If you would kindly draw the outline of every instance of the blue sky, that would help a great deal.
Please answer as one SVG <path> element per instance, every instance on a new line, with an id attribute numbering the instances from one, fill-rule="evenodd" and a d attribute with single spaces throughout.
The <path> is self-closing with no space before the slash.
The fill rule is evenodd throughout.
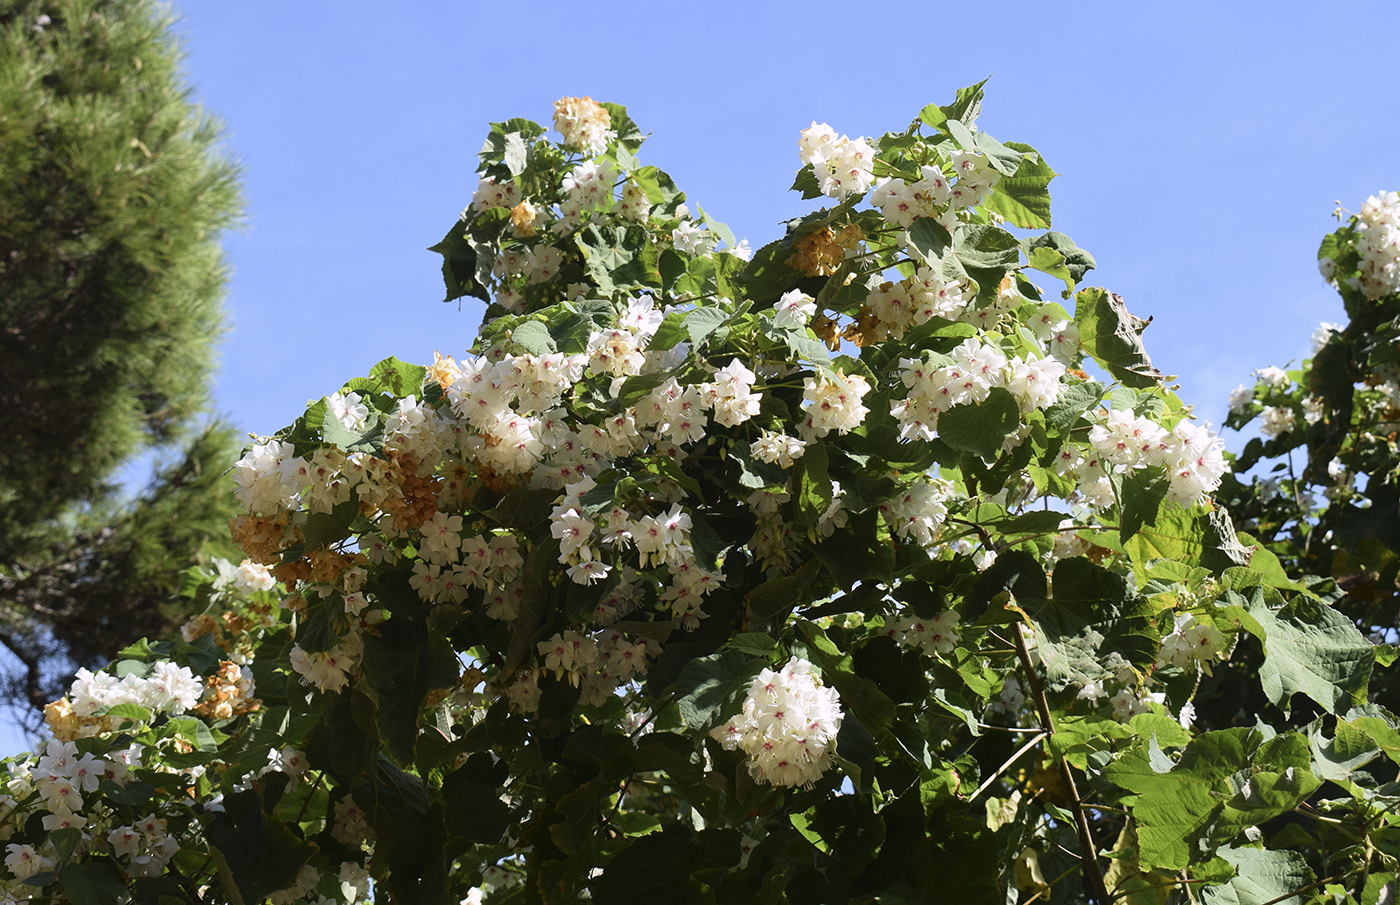
<path id="1" fill-rule="evenodd" d="M 476 155 L 490 123 L 519 115 L 548 124 L 556 97 L 583 94 L 624 104 L 650 138 L 642 159 L 669 171 L 689 197 L 757 246 L 781 236 L 781 222 L 812 209 L 787 189 L 798 166 L 797 133 L 815 118 L 849 134 L 875 135 L 905 126 L 925 104 L 950 102 L 956 89 L 990 76 L 981 126 L 997 138 L 1030 143 L 1063 175 L 1053 182 L 1054 225 L 1097 257 L 1089 282 L 1121 293 L 1134 313 L 1155 318 L 1144 339 L 1159 368 L 1180 376 L 1181 395 L 1214 423 L 1223 419 L 1227 393 L 1255 368 L 1300 357 L 1317 322 L 1342 319 L 1340 304 L 1316 274 L 1315 253 L 1337 199 L 1354 211 L 1372 192 L 1400 188 L 1400 78 L 1389 42 L 1400 30 L 1400 3 L 1291 3 L 841 4 L 459 3 L 265 2 L 215 3 L 175 0 L 193 96 L 225 123 L 227 151 L 243 164 L 247 226 L 225 240 L 234 273 L 227 302 L 229 328 L 214 385 L 214 407 L 240 429 L 268 435 L 386 355 L 430 363 L 434 349 L 458 356 L 470 345 L 482 313 L 479 302 L 443 305 L 438 256 L 429 252 L 472 196 Z"/>
<path id="2" fill-rule="evenodd" d="M 1160 368 L 1181 376 L 1182 396 L 1215 422 L 1224 417 L 1226 393 L 1258 367 L 1301 355 L 1318 320 L 1341 318 L 1340 305 L 1317 276 L 1313 258 L 1337 199 L 1354 211 L 1371 192 L 1400 187 L 1400 82 L 1393 57 L 1375 37 L 1398 32 L 1400 4 L 1335 3 L 1323 14 L 1312 4 L 1060 4 L 1055 14 L 1042 4 L 697 4 L 423 3 L 410 8 L 354 3 L 185 3 L 175 2 L 194 94 L 227 126 L 227 146 L 245 167 L 248 227 L 226 240 L 234 272 L 228 307 L 231 328 L 215 383 L 215 405 L 241 429 L 270 434 L 298 415 L 308 398 L 319 398 L 389 354 L 420 363 L 467 348 L 481 319 L 478 303 L 442 305 L 437 256 L 424 250 L 443 235 L 475 189 L 475 156 L 490 122 L 522 115 L 548 124 L 553 99 L 568 93 L 623 103 L 651 138 L 642 158 L 670 172 L 690 197 L 758 246 L 781 235 L 781 221 L 811 209 L 787 188 L 798 165 L 797 133 L 815 118 L 853 136 L 903 128 L 927 102 L 947 103 L 957 88 L 991 75 L 981 125 L 995 137 L 1032 143 L 1061 175 L 1053 184 L 1055 226 L 1095 254 L 1101 268 L 1088 279 L 1122 294 L 1135 313 L 1156 318 L 1145 339 Z"/>

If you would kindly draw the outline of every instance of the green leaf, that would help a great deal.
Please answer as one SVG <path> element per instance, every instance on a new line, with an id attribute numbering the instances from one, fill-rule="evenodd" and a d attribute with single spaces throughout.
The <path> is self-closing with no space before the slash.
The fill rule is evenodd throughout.
<path id="1" fill-rule="evenodd" d="M 1129 313 L 1121 297 L 1101 288 L 1089 288 L 1076 294 L 1075 321 L 1079 328 L 1081 345 L 1090 355 L 1126 386 L 1138 388 L 1155 387 L 1163 381 L 1164 375 L 1154 367 L 1142 344 L 1141 335 L 1150 322 Z"/>
<path id="2" fill-rule="evenodd" d="M 843 719 L 836 741 L 835 756 L 856 789 L 863 794 L 868 794 L 873 787 L 872 780 L 877 767 L 878 748 L 874 738 L 868 728 L 853 714 L 847 714 Z"/>
<path id="3" fill-rule="evenodd" d="M 134 703 L 122 703 L 97 712 L 102 716 L 115 717 L 119 720 L 128 720 L 135 723 L 142 724 L 149 722 L 152 717 L 152 713 L 149 709 Z"/>
<path id="4" fill-rule="evenodd" d="M 824 684 L 834 686 L 840 694 L 843 706 L 858 716 L 865 725 L 873 731 L 880 731 L 890 724 L 895 714 L 895 703 L 872 681 L 856 674 L 851 656 L 836 645 L 825 632 L 814 623 L 803 621 L 796 623 L 798 634 L 809 644 L 814 662 L 820 667 Z"/>
<path id="5" fill-rule="evenodd" d="M 1145 742 L 1119 756 L 1103 770 L 1106 779 L 1139 795 L 1131 804 L 1132 815 L 1138 821 L 1139 855 L 1145 865 L 1160 870 L 1173 871 L 1187 868 L 1193 862 L 1207 860 L 1214 843 L 1210 835 L 1227 798 L 1234 794 L 1228 778 L 1246 767 L 1261 738 L 1256 730 L 1242 728 L 1203 733 L 1184 749 L 1179 761 L 1169 769 L 1151 755 L 1151 745 Z"/>
<path id="6" fill-rule="evenodd" d="M 655 272 L 655 251 L 651 248 L 646 227 L 639 225 L 613 227 L 591 222 L 576 233 L 575 242 L 584 256 L 586 273 L 597 285 L 602 293 L 609 296 L 632 289 L 659 283 L 659 272 Z M 648 251 L 652 260 L 648 262 Z"/>
<path id="7" fill-rule="evenodd" d="M 1011 233 L 997 226 L 980 224 L 959 225 L 954 237 L 954 252 L 967 270 L 1002 271 L 1017 265 L 1020 260 L 1020 244 Z"/>
<path id="8" fill-rule="evenodd" d="M 1155 526 L 1158 515 L 1170 486 L 1166 477 L 1155 469 L 1138 469 L 1125 478 L 1122 483 L 1122 504 L 1120 530 L 1120 538 L 1125 545 L 1144 525 Z"/>
<path id="9" fill-rule="evenodd" d="M 812 444 L 806 451 L 793 470 L 798 472 L 796 484 L 797 492 L 795 498 L 798 524 L 805 528 L 813 528 L 830 505 L 833 495 L 832 483 L 828 473 L 829 464 L 825 444 Z"/>
<path id="10" fill-rule="evenodd" d="M 796 286 L 805 276 L 785 263 L 792 253 L 791 241 L 780 240 L 763 246 L 757 250 L 740 274 L 736 275 L 735 282 L 743 288 L 745 296 L 759 308 L 768 307 L 783 294 Z"/>
<path id="11" fill-rule="evenodd" d="M 1052 598 L 1046 601 L 1024 600 L 1019 601 L 1036 626 L 1048 682 L 1057 689 L 1099 678 L 1103 671 L 1102 663 L 1110 652 L 1116 652 L 1133 665 L 1143 667 L 1153 664 L 1159 651 L 1153 609 L 1147 600 L 1135 594 L 1126 579 L 1082 557 L 1074 557 L 1057 562 L 1051 580 Z"/>
<path id="12" fill-rule="evenodd" d="M 1048 185 L 1058 174 L 1043 161 L 1031 146 L 1017 143 L 1007 143 L 1004 147 L 1021 155 L 1013 175 L 1004 176 L 981 205 L 984 209 L 996 212 L 1018 227 L 1030 229 L 1049 229 L 1051 225 L 1051 206 Z M 981 132 L 978 137 L 980 150 L 989 151 L 982 144 L 984 139 L 990 137 Z M 992 161 L 1017 159 L 1003 156 L 992 156 L 989 152 L 989 157 Z M 1072 292 L 1074 281 L 1066 279 Z"/>
<path id="13" fill-rule="evenodd" d="M 661 830 L 662 824 L 660 819 L 657 815 L 645 812 L 624 810 L 615 814 L 609 818 L 608 823 L 610 827 L 622 833 L 623 836 L 631 837 L 644 836 Z"/>
<path id="14" fill-rule="evenodd" d="M 1057 252 L 1063 260 L 1064 266 L 1075 284 L 1081 281 L 1087 271 L 1096 268 L 1096 262 L 1090 253 L 1079 247 L 1065 234 L 1052 230 L 1028 241 L 1024 249 L 1029 259 L 1037 248 L 1045 248 Z"/>
<path id="15" fill-rule="evenodd" d="M 674 827 L 662 833 L 654 833 L 639 838 L 613 858 L 601 874 L 589 882 L 593 901 L 607 905 L 702 905 L 712 900 L 705 895 L 702 885 L 691 878 L 693 874 L 705 866 L 702 848 L 694 843 L 688 831 Z"/>
<path id="16" fill-rule="evenodd" d="M 650 203 L 659 209 L 658 214 L 670 215 L 674 213 L 677 205 L 684 199 L 684 194 L 680 192 L 670 176 L 654 166 L 644 166 L 632 172 L 631 177 L 646 194 Z"/>
<path id="17" fill-rule="evenodd" d="M 458 677 L 457 660 L 450 644 L 424 623 L 402 616 L 396 616 L 379 625 L 377 634 L 366 634 L 364 641 L 363 676 L 360 687 L 370 693 L 376 705 L 375 720 L 386 750 L 402 764 L 412 764 L 415 758 L 419 715 L 429 690 L 454 687 Z"/>
<path id="18" fill-rule="evenodd" d="M 1233 591 L 1227 592 L 1226 599 L 1242 607 L 1262 631 L 1265 656 L 1259 675 L 1265 692 L 1271 702 L 1286 709 L 1292 694 L 1301 692 L 1332 713 L 1343 714 L 1355 703 L 1363 703 L 1374 659 L 1372 646 L 1348 618 L 1320 601 L 1298 597 L 1276 610 L 1268 604 L 1264 594 L 1257 589 L 1247 602 Z"/>
<path id="19" fill-rule="evenodd" d="M 250 790 L 225 796 L 223 811 L 215 812 L 205 830 L 215 862 L 226 887 L 244 902 L 259 902 L 271 893 L 292 886 L 301 867 L 316 851 L 315 847 L 302 841 L 280 820 L 262 812 L 258 792 Z"/>
<path id="20" fill-rule="evenodd" d="M 813 338 L 807 328 L 800 330 L 789 330 L 783 331 L 788 348 L 797 358 L 810 362 L 822 370 L 830 370 L 830 357 L 827 347 L 821 342 Z"/>
<path id="21" fill-rule="evenodd" d="M 696 207 L 708 229 L 721 239 L 727 247 L 735 247 L 736 239 L 731 229 L 725 224 L 713 218 L 698 205 Z"/>
<path id="22" fill-rule="evenodd" d="M 1015 177 L 1027 154 L 1010 145 L 1002 143 L 983 130 L 974 135 L 974 145 L 977 151 L 983 154 L 992 167 L 1005 177 Z M 1039 157 L 1031 148 L 1031 152 L 1038 161 Z M 1048 195 L 1045 204 L 1048 211 Z M 1022 149 L 1030 146 L 1021 145 Z M 999 182 L 998 189 L 1003 184 Z"/>
<path id="23" fill-rule="evenodd" d="M 842 588 L 855 588 L 858 583 L 869 580 L 877 581 L 890 575 L 895 563 L 895 550 L 889 539 L 888 529 L 881 529 L 877 511 L 872 508 L 868 511 L 849 515 L 847 528 L 836 531 L 833 535 L 816 546 L 815 555 L 830 572 L 836 585 Z M 874 586 L 861 584 L 861 589 Z"/>
<path id="24" fill-rule="evenodd" d="M 817 575 L 819 563 L 817 559 L 809 559 L 793 573 L 768 580 L 758 585 L 745 596 L 745 602 L 754 618 L 760 620 L 770 619 L 803 602 L 805 592 Z"/>
<path id="25" fill-rule="evenodd" d="M 82 839 L 83 831 L 75 827 L 56 829 L 50 833 L 48 838 L 54 849 L 58 864 L 62 865 L 70 858 L 78 844 Z"/>
<path id="26" fill-rule="evenodd" d="M 209 752 L 217 750 L 219 744 L 228 738 L 225 734 L 210 729 L 200 718 L 185 716 L 171 719 L 161 727 L 163 738 L 179 738 L 193 746 L 196 751 Z"/>
<path id="27" fill-rule="evenodd" d="M 736 696 L 741 698 L 748 684 L 750 660 L 738 651 L 730 650 L 691 660 L 684 665 L 676 682 L 679 712 L 687 727 L 701 733 L 707 732 L 724 721 L 732 709 L 737 712 L 734 702 Z"/>
<path id="28" fill-rule="evenodd" d="M 973 151 L 977 150 L 976 136 L 966 124 L 956 119 L 950 119 L 944 123 L 944 129 L 954 140 L 961 149 L 968 151 Z"/>
<path id="29" fill-rule="evenodd" d="M 692 344 L 698 346 L 728 320 L 729 316 L 725 311 L 714 307 L 701 307 L 693 310 L 686 316 L 685 321 L 686 330 Z"/>
<path id="30" fill-rule="evenodd" d="M 1146 572 L 1153 561 L 1160 559 L 1170 560 L 1190 566 L 1203 566 L 1209 569 L 1223 569 L 1248 562 L 1248 554 L 1235 537 L 1227 515 L 1222 508 L 1207 514 L 1164 505 L 1153 521 L 1142 520 L 1131 538 L 1122 544 L 1136 567 Z"/>
<path id="31" fill-rule="evenodd" d="M 474 246 L 467 236 L 467 225 L 459 220 L 454 222 L 443 240 L 428 249 L 443 256 L 442 273 L 446 293 L 444 301 L 450 301 L 466 296 L 473 297 L 490 302 L 490 295 L 483 278 L 482 267 L 484 262 L 484 277 L 489 279 L 491 263 L 480 259 Z"/>
<path id="32" fill-rule="evenodd" d="M 1224 847 L 1217 853 L 1236 868 L 1236 875 L 1223 885 L 1202 887 L 1200 895 L 1204 905 L 1300 905 L 1305 900 L 1300 896 L 1288 896 L 1293 892 L 1314 883 L 1315 877 L 1303 855 L 1292 851 L 1278 851 L 1265 849 Z"/>
<path id="33" fill-rule="evenodd" d="M 1066 288 L 1062 296 L 1066 298 L 1072 293 L 1076 284 L 1065 262 L 1063 255 L 1055 249 L 1042 246 L 1031 249 L 1028 254 L 1028 266 L 1064 281 Z"/>
<path id="34" fill-rule="evenodd" d="M 309 515 L 303 528 L 304 542 L 307 548 L 328 547 L 351 536 L 350 526 L 360 514 L 359 502 L 353 499 L 336 505 L 329 513 L 321 512 L 314 512 Z"/>
<path id="35" fill-rule="evenodd" d="M 517 176 L 525 170 L 527 163 L 528 147 L 519 132 L 512 132 L 505 135 L 504 140 L 505 145 L 503 161 L 513 177 Z"/>
<path id="36" fill-rule="evenodd" d="M 119 868 L 108 857 L 96 857 L 84 863 L 69 863 L 64 865 L 59 874 L 65 896 L 72 905 L 115 905 L 125 899 L 127 894 L 126 882 Z"/>
<path id="37" fill-rule="evenodd" d="M 953 237 L 942 224 L 931 218 L 917 218 L 908 231 L 910 245 L 932 266 L 937 266 L 943 255 L 953 244 Z"/>
<path id="38" fill-rule="evenodd" d="M 564 819 L 550 822 L 549 831 L 550 839 L 566 854 L 573 855 L 584 851 L 597 829 L 602 793 L 603 774 L 599 773 L 590 780 L 558 798 L 555 809 Z"/>
<path id="39" fill-rule="evenodd" d="M 334 414 L 329 405 L 325 405 L 320 427 L 323 440 L 348 453 L 364 452 L 373 455 L 382 454 L 383 434 L 383 424 L 377 411 L 371 408 L 362 428 L 346 428 Z"/>
<path id="40" fill-rule="evenodd" d="M 1000 554 L 990 567 L 980 573 L 971 590 L 966 594 L 961 611 L 963 620 L 970 623 L 980 619 L 994 597 L 1008 589 L 1019 599 L 1033 600 L 1045 598 L 1048 590 L 1044 569 L 1039 560 L 1030 554 L 1021 550 L 1010 550 Z"/>
<path id="41" fill-rule="evenodd" d="M 427 371 L 425 367 L 401 361 L 393 355 L 375 364 L 370 370 L 369 377 L 379 385 L 383 390 L 401 398 L 421 394 Z"/>
<path id="42" fill-rule="evenodd" d="M 536 320 L 530 320 L 520 324 L 511 331 L 511 340 L 525 352 L 536 355 L 544 355 L 556 352 L 557 348 L 548 328 L 543 322 Z"/>
<path id="43" fill-rule="evenodd" d="M 987 80 L 983 79 L 980 83 L 957 90 L 955 102 L 945 106 L 927 105 L 920 112 L 919 121 L 935 129 L 943 128 L 947 120 L 955 120 L 970 126 L 974 124 L 980 112 L 984 94 L 982 89 Z"/>
<path id="44" fill-rule="evenodd" d="M 1057 402 L 1046 410 L 1046 424 L 1060 433 L 1066 433 L 1079 422 L 1084 413 L 1097 405 L 1102 397 L 1103 386 L 1097 383 L 1082 382 L 1069 384 L 1062 392 Z"/>
<path id="45" fill-rule="evenodd" d="M 766 658 L 771 657 L 776 649 L 777 641 L 771 634 L 747 632 L 734 635 L 726 643 L 726 648 L 734 650 L 754 656 Z"/>
<path id="46" fill-rule="evenodd" d="M 684 326 L 686 320 L 691 311 L 677 308 L 667 313 L 647 346 L 651 350 L 662 351 L 670 349 L 686 338 L 687 333 Z"/>
<path id="47" fill-rule="evenodd" d="M 953 407 L 939 416 L 938 436 L 952 448 L 971 452 L 988 460 L 994 459 L 1002 450 L 1004 440 L 1020 428 L 1020 409 L 1015 397 L 1008 391 L 1000 387 L 991 389 L 986 400 L 978 404 L 966 404 Z"/>

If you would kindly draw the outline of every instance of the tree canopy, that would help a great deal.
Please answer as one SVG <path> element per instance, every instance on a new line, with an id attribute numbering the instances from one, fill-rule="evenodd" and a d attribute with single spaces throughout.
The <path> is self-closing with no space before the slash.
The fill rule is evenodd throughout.
<path id="1" fill-rule="evenodd" d="M 55 737 L 39 752 L 9 761 L 6 865 L 13 894 L 75 901 L 782 902 L 1323 902 L 1376 905 L 1395 896 L 1400 723 L 1378 691 L 1395 654 L 1331 578 L 1301 575 L 1285 532 L 1255 538 L 1217 500 L 1229 459 L 1147 354 L 1144 320 L 1111 290 L 1083 285 L 1095 259 L 1050 225 L 1050 166 L 1030 144 L 998 140 L 978 128 L 981 84 L 879 138 L 849 137 L 823 123 L 802 131 L 796 191 L 818 209 L 788 221 L 783 237 L 752 251 L 640 155 L 644 135 L 621 106 L 568 97 L 556 102 L 552 130 L 524 118 L 491 125 L 472 202 L 438 244 L 448 300 L 470 294 L 490 303 L 470 354 L 418 366 L 390 358 L 311 404 L 297 422 L 251 445 L 233 468 L 243 511 L 232 527 L 247 560 L 189 569 L 183 591 L 203 610 L 170 639 L 134 644 L 104 671 L 82 673 L 45 714 Z M 1345 282 L 1359 240 L 1341 231 L 1332 257 Z M 1400 305 L 1393 288 L 1367 305 Z"/>
<path id="2" fill-rule="evenodd" d="M 22 663 L 11 692 L 40 707 L 72 664 L 103 661 L 124 643 L 169 625 L 158 609 L 178 587 L 178 573 L 220 528 L 231 502 L 218 480 L 229 443 L 227 431 L 202 425 L 227 273 L 218 237 L 240 214 L 236 170 L 217 146 L 219 128 L 190 100 L 165 9 L 145 0 L 6 0 L 0 4 L 0 353 L 0 405 L 11 415 L 0 462 L 0 640 Z M 164 462 L 148 488 L 131 500 L 116 487 L 117 470 L 153 449 Z"/>

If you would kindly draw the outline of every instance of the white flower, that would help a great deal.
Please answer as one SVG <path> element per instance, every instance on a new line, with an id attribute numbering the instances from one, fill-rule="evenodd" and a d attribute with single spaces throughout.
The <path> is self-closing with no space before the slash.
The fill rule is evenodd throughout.
<path id="1" fill-rule="evenodd" d="M 1231 414 L 1241 416 L 1247 413 L 1254 398 L 1254 388 L 1241 384 L 1229 394 L 1229 407 Z"/>
<path id="2" fill-rule="evenodd" d="M 871 388 L 865 378 L 858 374 L 846 375 L 839 370 L 832 374 L 823 372 L 818 378 L 809 377 L 804 379 L 804 401 L 807 405 L 806 418 L 803 424 L 804 431 L 815 437 L 823 437 L 833 429 L 844 435 L 859 426 L 869 411 L 860 401 Z"/>
<path id="3" fill-rule="evenodd" d="M 1316 356 L 1331 339 L 1334 333 L 1341 333 L 1345 329 L 1343 325 L 1323 321 L 1314 331 L 1311 338 L 1311 354 Z"/>
<path id="4" fill-rule="evenodd" d="M 6 845 L 5 865 L 17 879 L 22 881 L 34 875 L 51 869 L 55 863 L 53 859 L 38 854 L 32 845 L 12 844 Z"/>
<path id="5" fill-rule="evenodd" d="M 1011 361 L 1011 375 L 1006 384 L 1007 389 L 1016 395 L 1024 412 L 1048 408 L 1057 401 L 1063 389 L 1062 379 L 1066 369 L 1063 363 L 1054 358 L 1034 359 L 1023 361 L 1018 358 Z"/>
<path id="6" fill-rule="evenodd" d="M 715 237 L 701 226 L 688 221 L 681 221 L 673 231 L 672 236 L 673 243 L 676 251 L 686 255 L 697 256 L 706 256 L 712 252 L 715 246 Z"/>
<path id="7" fill-rule="evenodd" d="M 271 441 L 257 444 L 234 465 L 235 493 L 240 502 L 262 515 L 270 515 L 293 506 L 300 491 L 309 482 L 310 466 L 305 460 L 295 455 L 293 445 L 286 442 Z"/>
<path id="8" fill-rule="evenodd" d="M 947 514 L 947 501 L 950 495 L 952 485 L 946 480 L 924 476 L 907 485 L 901 494 L 880 504 L 879 509 L 887 523 L 901 540 L 912 540 L 924 546 L 932 545 Z"/>
<path id="9" fill-rule="evenodd" d="M 1381 192 L 1369 198 L 1363 205 L 1356 221 L 1356 246 L 1359 257 L 1359 280 L 1362 291 L 1369 299 L 1377 299 L 1400 290 L 1400 192 Z"/>
<path id="10" fill-rule="evenodd" d="M 810 127 L 802 131 L 800 135 L 799 150 L 801 159 L 804 164 L 812 164 L 817 157 L 826 153 L 828 149 L 834 146 L 838 140 L 837 133 L 826 123 L 817 124 L 814 120 Z"/>
<path id="11" fill-rule="evenodd" d="M 1285 389 L 1291 384 L 1291 379 L 1284 370 L 1274 366 L 1270 366 L 1254 371 L 1258 381 L 1273 389 Z"/>
<path id="12" fill-rule="evenodd" d="M 520 194 L 517 186 L 511 182 L 501 184 L 492 176 L 482 177 L 474 194 L 471 209 L 478 212 L 482 212 L 497 208 L 512 208 L 520 201 Z"/>
<path id="13" fill-rule="evenodd" d="M 1287 434 L 1296 427 L 1296 414 L 1291 408 L 1285 407 L 1266 406 L 1262 411 L 1261 416 L 1260 431 L 1266 436 L 1272 438 Z"/>
<path id="14" fill-rule="evenodd" d="M 232 581 L 233 586 L 239 591 L 246 594 L 270 590 L 276 585 L 276 580 L 271 573 L 271 569 L 267 566 L 245 559 L 240 564 L 235 571 Z"/>
<path id="15" fill-rule="evenodd" d="M 773 319 L 776 326 L 784 328 L 797 329 L 804 327 L 815 313 L 816 309 L 814 298 L 794 288 L 783 295 L 775 305 Z"/>
<path id="16" fill-rule="evenodd" d="M 365 840 L 373 837 L 373 830 L 368 822 L 367 815 L 350 794 L 335 802 L 332 835 L 341 844 L 357 847 Z"/>
<path id="17" fill-rule="evenodd" d="M 337 393 L 327 398 L 332 413 L 339 423 L 347 429 L 352 430 L 362 426 L 369 413 L 368 406 L 362 402 L 362 397 L 357 393 L 351 392 L 347 394 Z"/>
<path id="18" fill-rule="evenodd" d="M 750 453 L 755 459 L 770 464 L 777 464 L 784 468 L 790 468 L 796 459 L 800 458 L 805 450 L 805 443 L 800 439 L 781 433 L 765 430 L 758 439 L 751 444 Z"/>
<path id="19" fill-rule="evenodd" d="M 763 670 L 751 683 L 740 713 L 710 733 L 728 750 L 741 749 L 748 755 L 749 769 L 756 780 L 779 786 L 810 786 L 829 768 L 831 747 L 837 736 L 844 716 L 836 689 L 822 686 L 809 661 L 793 657 L 781 671 Z"/>
<path id="20" fill-rule="evenodd" d="M 825 146 L 812 157 L 811 161 L 822 192 L 826 195 L 843 199 L 854 194 L 861 194 L 868 190 L 874 182 L 873 165 L 875 150 L 862 138 L 850 139 L 843 135 L 835 144 Z"/>
<path id="21" fill-rule="evenodd" d="M 555 101 L 554 127 L 562 135 L 565 145 L 596 154 L 603 152 L 616 133 L 611 127 L 610 112 L 586 96 L 581 98 L 575 97 L 565 97 Z"/>

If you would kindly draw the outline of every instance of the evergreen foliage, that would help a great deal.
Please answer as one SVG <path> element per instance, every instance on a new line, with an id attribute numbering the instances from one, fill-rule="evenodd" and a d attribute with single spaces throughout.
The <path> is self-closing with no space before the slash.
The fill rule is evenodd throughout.
<path id="1" fill-rule="evenodd" d="M 200 428 L 227 275 L 218 236 L 239 217 L 240 204 L 235 168 L 216 147 L 220 130 L 188 96 L 166 12 L 147 0 L 69 0 L 41 2 L 0 1 L 0 409 L 7 413 L 8 440 L 0 449 L 0 640 L 24 662 L 17 689 L 32 704 L 50 697 L 44 675 L 70 671 L 72 663 L 102 658 L 143 632 L 160 629 L 155 606 L 179 584 L 176 574 L 220 527 L 226 505 L 216 463 L 230 445 L 226 429 Z M 123 500 L 113 478 L 124 463 L 154 449 L 174 460 L 136 501 Z"/>

